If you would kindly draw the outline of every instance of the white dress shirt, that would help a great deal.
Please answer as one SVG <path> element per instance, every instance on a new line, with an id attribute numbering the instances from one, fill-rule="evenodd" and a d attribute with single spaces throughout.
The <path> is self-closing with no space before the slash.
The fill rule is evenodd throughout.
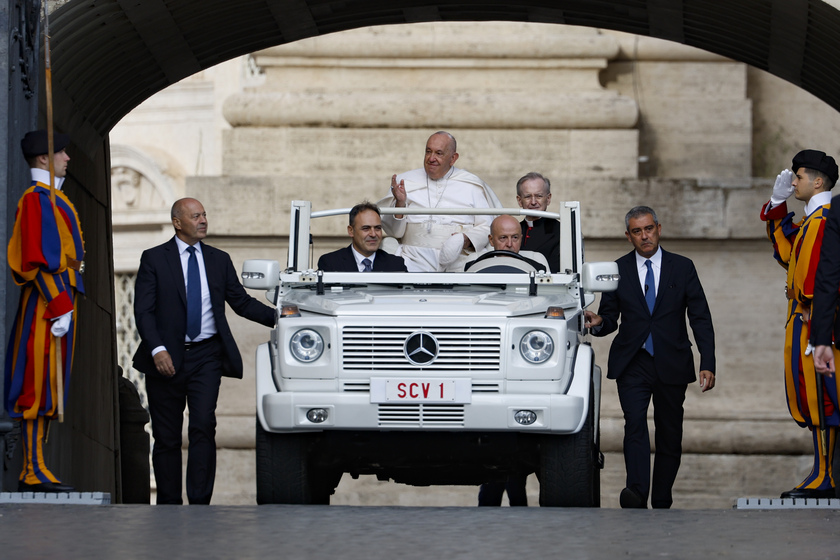
<path id="1" fill-rule="evenodd" d="M 187 336 L 185 336 L 185 342 L 196 342 L 210 338 L 216 334 L 215 322 L 211 304 L 209 288 L 207 280 L 206 270 L 200 243 L 196 243 L 194 246 L 196 250 L 196 254 L 201 282 L 201 300 L 202 304 L 201 317 L 201 332 L 192 340 Z M 184 281 L 187 291 L 189 288 L 187 282 L 189 253 L 187 249 L 189 245 L 176 236 L 175 240 L 178 248 Z M 159 346 L 152 350 L 153 356 L 162 351 L 166 350 L 165 346 Z"/>
<path id="2" fill-rule="evenodd" d="M 373 261 L 374 263 L 376 253 L 374 253 L 368 257 L 365 256 L 358 252 L 351 243 L 351 250 L 355 259 L 357 266 L 359 272 L 364 272 L 364 265 L 362 262 L 362 260 L 367 258 L 371 263 L 371 267 L 373 267 Z"/>
<path id="3" fill-rule="evenodd" d="M 658 295 L 659 291 L 659 284 L 661 272 L 662 253 L 661 248 L 657 248 L 656 253 L 649 258 L 652 264 L 652 268 L 654 277 L 656 294 Z M 647 267 L 644 262 L 649 259 L 640 255 L 637 251 L 635 254 L 640 283 L 644 296 L 645 294 L 645 287 L 647 272 Z"/>

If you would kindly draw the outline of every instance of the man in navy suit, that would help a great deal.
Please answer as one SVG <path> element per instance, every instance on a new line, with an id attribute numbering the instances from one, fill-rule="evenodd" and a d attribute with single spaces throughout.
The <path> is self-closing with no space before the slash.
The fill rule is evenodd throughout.
<path id="1" fill-rule="evenodd" d="M 704 393 L 715 386 L 714 332 L 709 307 L 692 260 L 663 250 L 659 245 L 661 227 L 653 210 L 645 205 L 630 209 L 625 218 L 626 236 L 636 249 L 617 260 L 621 279 L 617 291 L 602 294 L 598 315 L 585 310 L 586 324 L 595 336 L 605 336 L 619 329 L 611 345 L 608 362 L 608 378 L 616 380 L 619 397 L 625 420 L 624 453 L 626 472 L 626 486 L 619 495 L 622 508 L 646 508 L 649 491 L 653 508 L 669 508 L 672 503 L 672 488 L 680 465 L 683 415 L 683 404 L 688 384 L 696 381 L 694 361 L 686 326 L 687 314 L 700 355 L 700 387 Z M 652 487 L 650 481 L 650 444 L 647 423 L 647 411 L 652 398 L 654 404 L 655 456 Z"/>
<path id="2" fill-rule="evenodd" d="M 325 254 L 318 260 L 318 268 L 323 271 L 342 272 L 406 272 L 407 268 L 402 257 L 392 255 L 379 248 L 383 238 L 383 233 L 379 208 L 374 204 L 366 201 L 353 207 L 349 214 L 349 223 L 347 231 L 353 242 L 349 246 L 330 253 Z"/>
<path id="3" fill-rule="evenodd" d="M 225 302 L 241 316 L 269 327 L 274 327 L 275 310 L 246 294 L 228 254 L 201 242 L 207 234 L 206 212 L 198 200 L 187 198 L 175 201 L 171 214 L 175 235 L 170 241 L 143 252 L 135 284 L 135 321 L 142 341 L 134 356 L 134 367 L 145 374 L 154 441 L 153 458 L 158 504 L 182 504 L 182 476 L 181 439 L 184 407 L 189 407 L 189 448 L 186 483 L 189 504 L 210 504 L 216 470 L 215 411 L 222 376 L 243 378 L 242 359 L 225 316 Z"/>

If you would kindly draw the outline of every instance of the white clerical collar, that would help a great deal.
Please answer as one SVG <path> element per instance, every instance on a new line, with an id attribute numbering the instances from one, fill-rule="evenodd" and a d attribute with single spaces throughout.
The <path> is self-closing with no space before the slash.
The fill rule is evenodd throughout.
<path id="1" fill-rule="evenodd" d="M 443 181 L 448 181 L 454 174 L 457 168 L 453 167 L 439 179 L 433 179 L 428 176 L 428 172 L 426 175 L 428 181 L 433 182 L 437 184 Z"/>
<path id="2" fill-rule="evenodd" d="M 49 171 L 39 168 L 30 168 L 31 176 L 31 180 L 39 182 L 48 185 L 50 184 L 50 175 Z M 55 181 L 54 185 L 57 190 L 61 190 L 65 177 L 55 177 Z"/>
<path id="3" fill-rule="evenodd" d="M 832 196 L 830 191 L 826 192 L 821 192 L 813 195 L 806 205 L 804 210 L 806 215 L 809 215 L 820 207 L 826 205 L 830 204 Z"/>

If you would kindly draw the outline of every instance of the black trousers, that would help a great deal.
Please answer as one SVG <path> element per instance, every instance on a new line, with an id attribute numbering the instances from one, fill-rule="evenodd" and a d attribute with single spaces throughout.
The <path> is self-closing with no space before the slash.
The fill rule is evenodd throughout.
<path id="1" fill-rule="evenodd" d="M 501 506 L 503 494 L 507 491 L 510 506 L 527 506 L 526 481 L 528 474 L 510 474 L 505 481 L 498 481 L 482 484 L 479 489 L 478 506 Z"/>
<path id="2" fill-rule="evenodd" d="M 181 449 L 184 408 L 188 408 L 189 414 L 188 437 L 189 441 L 186 480 L 187 497 L 190 504 L 209 504 L 212 496 L 216 471 L 215 414 L 221 379 L 221 357 L 222 345 L 218 336 L 186 349 L 182 366 L 171 379 L 156 375 L 145 376 L 154 441 L 152 459 L 157 488 L 157 504 L 182 504 L 182 458 Z"/>
<path id="3" fill-rule="evenodd" d="M 626 486 L 637 492 L 646 500 L 650 493 L 652 508 L 669 508 L 672 503 L 672 488 L 680 466 L 682 431 L 684 411 L 683 407 L 687 385 L 674 385 L 663 383 L 656 371 L 653 358 L 644 349 L 640 350 L 617 380 L 618 393 L 625 421 L 625 432 L 623 444 L 626 470 Z M 652 482 L 650 475 L 650 441 L 647 420 L 647 412 L 652 399 L 654 408 L 655 454 Z"/>

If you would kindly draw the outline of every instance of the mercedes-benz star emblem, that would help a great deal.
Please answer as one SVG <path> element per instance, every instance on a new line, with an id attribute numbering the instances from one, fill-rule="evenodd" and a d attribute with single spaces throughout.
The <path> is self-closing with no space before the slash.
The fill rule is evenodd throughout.
<path id="1" fill-rule="evenodd" d="M 439 349 L 439 343 L 435 337 L 430 333 L 426 331 L 418 331 L 409 335 L 404 344 L 404 353 L 409 362 L 415 365 L 423 366 L 431 364 L 435 360 L 438 355 Z"/>

